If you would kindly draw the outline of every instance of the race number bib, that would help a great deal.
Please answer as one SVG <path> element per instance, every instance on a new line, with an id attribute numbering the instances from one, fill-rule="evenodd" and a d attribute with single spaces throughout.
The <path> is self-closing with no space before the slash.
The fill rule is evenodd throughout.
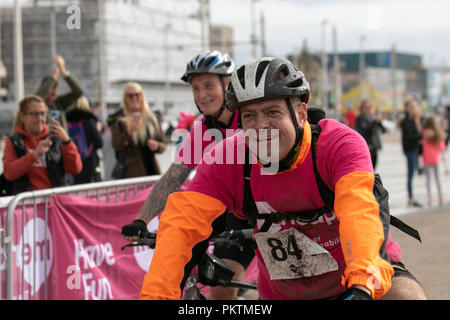
<path id="1" fill-rule="evenodd" d="M 295 229 L 291 228 L 277 233 L 261 232 L 255 234 L 254 236 L 261 254 L 265 263 L 266 267 L 269 272 L 271 280 L 281 280 L 292 279 L 315 276 L 338 270 L 338 265 L 336 261 L 327 250 Z"/>

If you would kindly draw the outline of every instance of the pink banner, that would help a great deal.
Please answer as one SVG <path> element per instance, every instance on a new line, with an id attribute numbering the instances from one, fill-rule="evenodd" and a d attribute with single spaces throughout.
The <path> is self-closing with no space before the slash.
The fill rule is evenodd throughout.
<path id="1" fill-rule="evenodd" d="M 138 299 L 142 281 L 148 269 L 154 251 L 146 247 L 133 247 L 120 251 L 121 247 L 128 243 L 120 234 L 122 226 L 134 220 L 151 189 L 139 192 L 133 199 L 114 203 L 107 203 L 78 196 L 62 195 L 52 196 L 48 204 L 48 224 L 45 223 L 45 203 L 38 203 L 34 212 L 34 205 L 26 204 L 24 218 L 22 223 L 21 207 L 16 209 L 14 217 L 13 256 L 13 294 L 13 299 L 38 299 L 85 300 Z M 0 247 L 1 298 L 6 298 L 6 263 L 4 252 Z M 254 261 L 245 279 L 251 281 L 256 280 L 256 265 Z M 157 231 L 158 217 L 149 222 L 148 231 Z M 0 212 L 1 225 L 5 226 L 6 209 L 2 208 Z"/>

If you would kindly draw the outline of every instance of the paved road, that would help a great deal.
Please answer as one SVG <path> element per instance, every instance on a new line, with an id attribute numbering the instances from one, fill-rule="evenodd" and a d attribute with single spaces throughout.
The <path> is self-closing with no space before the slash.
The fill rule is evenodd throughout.
<path id="1" fill-rule="evenodd" d="M 450 259 L 450 206 L 425 213 L 415 213 L 402 219 L 413 227 L 418 229 L 421 235 L 422 243 L 419 242 L 394 228 L 392 228 L 391 234 L 394 241 L 398 243 L 402 249 L 402 259 L 406 266 L 424 287 L 430 299 L 446 300 L 450 300 L 450 275 L 449 271 Z"/>

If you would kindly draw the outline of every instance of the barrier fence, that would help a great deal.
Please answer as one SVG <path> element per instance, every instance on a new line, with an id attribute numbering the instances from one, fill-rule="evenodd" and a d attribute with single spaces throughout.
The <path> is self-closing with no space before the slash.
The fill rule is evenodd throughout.
<path id="1" fill-rule="evenodd" d="M 137 299 L 141 284 L 150 263 L 153 251 L 148 248 L 136 247 L 121 251 L 120 247 L 127 243 L 120 235 L 121 226 L 134 220 L 153 185 L 161 176 L 152 176 L 110 181 L 27 192 L 1 199 L 0 212 L 0 299 Z M 158 223 L 157 217 L 148 226 L 149 231 L 155 231 Z"/>

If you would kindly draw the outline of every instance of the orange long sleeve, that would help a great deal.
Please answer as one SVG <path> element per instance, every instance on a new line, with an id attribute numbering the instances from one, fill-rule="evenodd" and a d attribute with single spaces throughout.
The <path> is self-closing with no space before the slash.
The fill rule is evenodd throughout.
<path id="1" fill-rule="evenodd" d="M 226 209 L 225 205 L 218 200 L 206 195 L 196 192 L 190 191 L 173 193 L 169 197 L 165 209 L 162 214 L 157 233 L 157 241 L 155 250 L 149 270 L 144 279 L 140 295 L 140 299 L 152 300 L 175 300 L 180 299 L 181 294 L 180 289 L 180 284 L 184 274 L 184 267 L 191 257 L 191 252 L 194 245 L 203 240 L 208 238 L 212 231 L 211 223 Z"/>
<path id="2" fill-rule="evenodd" d="M 379 207 L 373 193 L 374 174 L 369 172 L 357 171 L 348 174 L 340 178 L 336 185 L 335 192 L 335 202 L 334 207 L 337 217 L 340 222 L 339 228 L 343 253 L 347 265 L 344 274 L 344 281 L 348 287 L 355 285 L 362 285 L 368 287 L 371 291 L 373 298 L 377 299 L 384 295 L 391 287 L 391 278 L 393 274 L 393 270 L 389 262 L 383 259 L 380 255 L 380 249 L 384 240 L 384 233 L 382 223 L 379 216 Z"/>

